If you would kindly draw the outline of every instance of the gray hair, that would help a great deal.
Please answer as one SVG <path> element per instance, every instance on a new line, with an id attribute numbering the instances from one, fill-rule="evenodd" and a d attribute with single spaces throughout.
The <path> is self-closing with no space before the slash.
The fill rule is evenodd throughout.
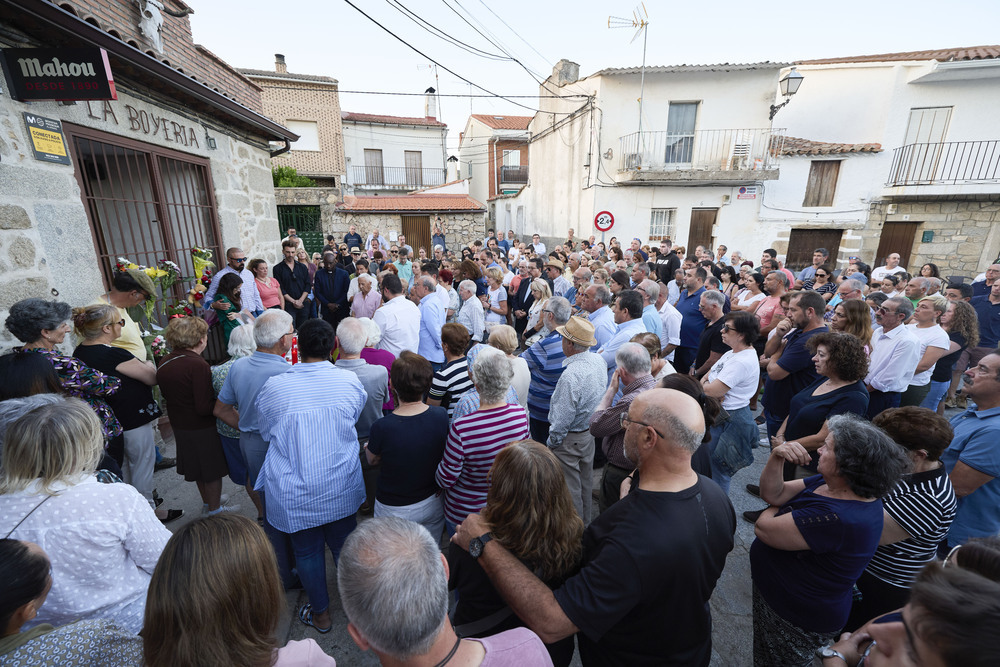
<path id="1" fill-rule="evenodd" d="M 552 297 L 547 301 L 546 306 L 551 312 L 552 319 L 557 326 L 566 324 L 569 320 L 572 314 L 572 309 L 570 303 L 565 297 Z"/>
<path id="2" fill-rule="evenodd" d="M 232 330 L 227 348 L 229 355 L 234 359 L 251 356 L 255 350 L 256 344 L 254 332 L 255 328 L 255 323 L 246 323 L 238 326 Z"/>
<path id="3" fill-rule="evenodd" d="M 738 259 L 743 259 L 743 255 L 741 251 L 737 250 L 732 253 L 736 255 Z"/>
<path id="4" fill-rule="evenodd" d="M 431 276 L 427 275 L 422 275 L 417 282 L 430 291 L 435 293 L 437 284 L 435 280 Z"/>
<path id="5" fill-rule="evenodd" d="M 863 287 L 863 283 L 856 279 L 847 279 L 842 282 L 842 284 L 847 286 L 853 291 L 862 291 Z"/>
<path id="6" fill-rule="evenodd" d="M 663 433 L 669 434 L 671 444 L 693 453 L 701 446 L 705 436 L 705 429 L 700 431 L 692 429 L 664 405 L 653 402 L 648 402 L 643 416 L 647 423 L 659 426 Z"/>
<path id="7" fill-rule="evenodd" d="M 651 371 L 651 357 L 649 352 L 643 346 L 638 343 L 626 342 L 617 351 L 615 355 L 615 360 L 618 367 L 623 369 L 631 375 L 638 376 L 649 374 Z"/>
<path id="8" fill-rule="evenodd" d="M 511 384 L 513 377 L 513 369 L 510 360 L 499 350 L 495 348 L 484 346 L 475 360 L 472 367 L 472 376 L 475 388 L 480 394 L 481 404 L 497 403 L 503 400 Z"/>
<path id="9" fill-rule="evenodd" d="M 353 355 L 359 354 L 364 347 L 368 337 L 368 333 L 364 324 L 358 318 L 348 317 L 343 320 L 338 326 L 336 330 L 336 334 L 339 345 L 344 354 Z"/>
<path id="10" fill-rule="evenodd" d="M 774 269 L 768 273 L 774 273 L 786 289 L 790 286 L 790 282 L 787 275 L 779 269 Z"/>
<path id="11" fill-rule="evenodd" d="M 462 280 L 459 284 L 459 290 L 464 289 L 470 291 L 474 298 L 477 291 L 477 287 L 475 282 L 471 280 Z"/>
<path id="12" fill-rule="evenodd" d="M 0 401 L 0 447 L 2 447 L 4 436 L 8 427 L 19 418 L 38 407 L 62 402 L 64 400 L 61 395 L 52 393 L 43 393 L 20 398 L 16 398 Z"/>
<path id="13" fill-rule="evenodd" d="M 633 270 L 639 270 L 643 272 L 647 275 L 650 275 L 651 272 L 648 263 L 640 261 L 633 265 Z"/>
<path id="14" fill-rule="evenodd" d="M 891 303 L 896 305 L 896 312 L 904 315 L 904 321 L 909 319 L 914 313 L 914 307 L 909 298 L 897 296 L 886 300 L 883 304 L 884 305 Z"/>
<path id="15" fill-rule="evenodd" d="M 580 275 L 582 280 L 591 281 L 593 277 L 593 272 L 589 268 L 585 267 L 580 267 Z"/>
<path id="16" fill-rule="evenodd" d="M 427 653 L 443 627 L 448 615 L 448 584 L 438 544 L 426 529 L 419 524 L 396 517 L 377 517 L 360 523 L 348 536 L 341 551 L 337 566 L 337 583 L 343 609 L 349 621 L 373 648 L 400 661 Z"/>
<path id="17" fill-rule="evenodd" d="M 359 282 L 363 280 L 371 285 L 375 285 L 375 278 L 369 273 L 365 273 L 363 274 L 358 274 L 357 278 Z"/>
<path id="18" fill-rule="evenodd" d="M 910 461 L 905 448 L 895 442 L 882 430 L 861 417 L 848 413 L 829 417 L 826 423 L 833 437 L 837 472 L 847 483 L 852 492 L 864 498 L 880 498 L 894 487 L 901 475 L 909 469 Z"/>
<path id="19" fill-rule="evenodd" d="M 703 293 L 702 298 L 706 301 L 720 308 L 724 307 L 725 301 L 725 295 L 719 291 L 711 290 Z"/>
<path id="20" fill-rule="evenodd" d="M 54 330 L 72 317 L 72 309 L 70 305 L 62 302 L 45 300 L 40 298 L 28 298 L 15 303 L 10 307 L 8 316 L 5 323 L 8 330 L 23 343 L 28 344 L 33 343 L 41 338 L 43 330 Z"/>
<path id="21" fill-rule="evenodd" d="M 370 347 L 377 347 L 381 340 L 381 331 L 377 324 L 370 318 L 357 318 L 365 327 L 367 334 L 367 338 L 365 346 Z"/>
<path id="22" fill-rule="evenodd" d="M 606 285 L 596 285 L 594 298 L 599 301 L 602 305 L 606 306 L 610 304 L 612 299 L 612 294 Z"/>
<path id="23" fill-rule="evenodd" d="M 910 284 L 915 284 L 921 288 L 925 293 L 929 288 L 929 283 L 928 279 L 923 277 L 918 276 L 910 279 Z"/>
<path id="24" fill-rule="evenodd" d="M 284 310 L 268 309 L 256 319 L 253 332 L 255 341 L 258 349 L 269 349 L 275 347 L 293 324 L 293 317 Z"/>
<path id="25" fill-rule="evenodd" d="M 651 304 L 657 301 L 660 293 L 659 285 L 654 281 L 650 279 L 644 279 L 639 285 L 645 292 Z"/>

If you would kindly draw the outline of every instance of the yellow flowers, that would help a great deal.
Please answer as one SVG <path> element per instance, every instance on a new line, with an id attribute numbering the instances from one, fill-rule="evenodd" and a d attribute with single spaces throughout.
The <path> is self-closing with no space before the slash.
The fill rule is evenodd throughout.
<path id="1" fill-rule="evenodd" d="M 144 273 L 154 280 L 156 279 L 165 277 L 169 275 L 169 272 L 165 270 L 153 267 L 148 268 L 144 269 Z M 131 268 L 139 268 L 133 266 Z"/>

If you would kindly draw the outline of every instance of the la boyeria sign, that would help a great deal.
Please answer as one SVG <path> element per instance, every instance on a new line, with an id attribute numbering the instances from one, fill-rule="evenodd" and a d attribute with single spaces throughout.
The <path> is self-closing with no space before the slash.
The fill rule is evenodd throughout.
<path id="1" fill-rule="evenodd" d="M 106 51 L 100 48 L 74 48 L 70 49 L 0 49 L 0 58 L 11 97 L 20 101 L 39 100 L 116 100 L 117 96 L 110 65 Z"/>

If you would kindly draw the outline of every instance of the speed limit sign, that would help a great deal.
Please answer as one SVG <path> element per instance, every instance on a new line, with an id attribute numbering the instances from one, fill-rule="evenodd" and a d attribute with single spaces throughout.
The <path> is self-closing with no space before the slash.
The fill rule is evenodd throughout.
<path id="1" fill-rule="evenodd" d="M 598 231 L 607 232 L 613 228 L 614 222 L 614 217 L 612 213 L 608 211 L 600 211 L 595 217 L 594 224 Z"/>

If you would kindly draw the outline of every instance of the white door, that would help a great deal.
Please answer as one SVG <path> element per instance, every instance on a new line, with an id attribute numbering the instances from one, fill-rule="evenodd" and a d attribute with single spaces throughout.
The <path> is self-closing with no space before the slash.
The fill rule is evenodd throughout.
<path id="1" fill-rule="evenodd" d="M 903 165 L 905 165 L 907 181 L 932 182 L 938 179 L 943 165 L 941 158 L 945 150 L 944 144 L 950 120 L 951 107 L 940 107 L 936 108 L 919 108 L 911 109 L 908 125 L 903 145 Z"/>

